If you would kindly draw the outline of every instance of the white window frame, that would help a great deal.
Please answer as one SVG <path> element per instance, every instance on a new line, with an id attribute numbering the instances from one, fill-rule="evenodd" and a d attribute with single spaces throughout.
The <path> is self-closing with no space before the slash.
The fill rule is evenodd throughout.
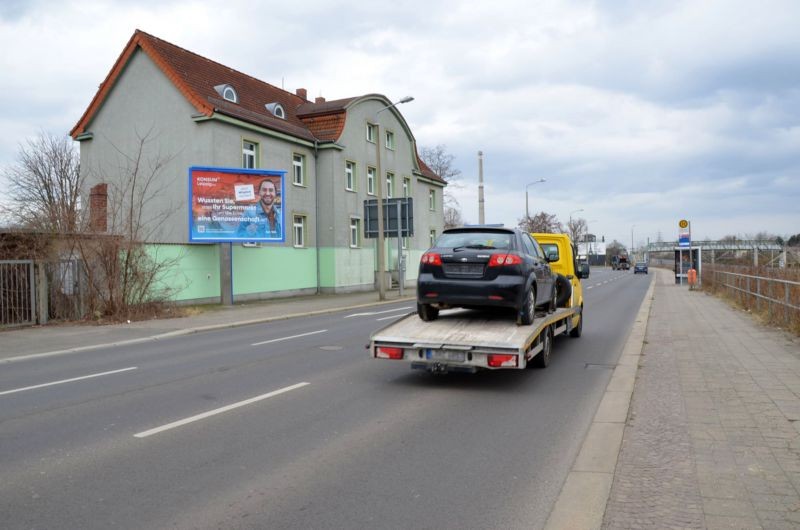
<path id="1" fill-rule="evenodd" d="M 436 239 L 436 230 L 434 229 L 430 229 L 429 234 L 429 248 L 431 248 L 434 246 Z"/>
<path id="2" fill-rule="evenodd" d="M 254 169 L 258 167 L 258 158 L 259 144 L 251 140 L 243 139 L 242 142 L 242 167 L 246 169 Z M 248 158 L 252 157 L 252 165 L 248 165 Z M 248 149 L 249 146 L 252 146 L 252 150 Z"/>
<path id="3" fill-rule="evenodd" d="M 435 211 L 436 201 L 436 195 L 435 190 L 431 189 L 429 191 L 429 210 L 431 211 Z"/>
<path id="4" fill-rule="evenodd" d="M 348 191 L 356 191 L 356 163 L 351 161 L 345 161 L 345 189 Z"/>
<path id="5" fill-rule="evenodd" d="M 368 167 L 367 170 L 367 195 L 375 195 L 375 177 L 377 172 L 376 168 Z"/>
<path id="6" fill-rule="evenodd" d="M 350 217 L 350 240 L 349 244 L 350 248 L 361 248 L 361 219 L 357 217 Z"/>
<path id="7" fill-rule="evenodd" d="M 235 89 L 231 85 L 227 85 L 222 88 L 221 94 L 224 100 L 229 101 L 234 103 L 238 103 L 238 95 Z"/>
<path id="8" fill-rule="evenodd" d="M 411 179 L 408 177 L 403 177 L 403 197 L 407 198 L 411 196 Z"/>
<path id="9" fill-rule="evenodd" d="M 301 186 L 305 186 L 305 155 L 298 153 L 293 153 L 292 165 L 293 169 L 293 175 L 292 180 L 294 185 Z"/>
<path id="10" fill-rule="evenodd" d="M 385 135 L 385 147 L 390 150 L 394 150 L 395 148 L 395 137 L 393 131 L 386 130 Z"/>
<path id="11" fill-rule="evenodd" d="M 395 175 L 391 172 L 387 172 L 386 177 L 386 198 L 394 198 L 394 187 Z"/>
<path id="12" fill-rule="evenodd" d="M 377 124 L 369 123 L 368 121 L 366 131 L 366 140 L 370 143 L 376 143 L 376 138 L 375 138 L 377 130 Z"/>
<path id="13" fill-rule="evenodd" d="M 306 215 L 298 215 L 294 214 L 292 219 L 293 221 L 293 246 L 296 248 L 305 248 L 306 224 Z"/>

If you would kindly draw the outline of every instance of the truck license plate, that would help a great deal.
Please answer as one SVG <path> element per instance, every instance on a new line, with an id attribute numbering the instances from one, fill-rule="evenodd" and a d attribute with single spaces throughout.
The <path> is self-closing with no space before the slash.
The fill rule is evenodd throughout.
<path id="1" fill-rule="evenodd" d="M 465 358 L 465 352 L 460 351 L 446 350 L 442 350 L 426 349 L 426 359 L 431 360 L 435 360 L 459 362 L 464 362 Z"/>

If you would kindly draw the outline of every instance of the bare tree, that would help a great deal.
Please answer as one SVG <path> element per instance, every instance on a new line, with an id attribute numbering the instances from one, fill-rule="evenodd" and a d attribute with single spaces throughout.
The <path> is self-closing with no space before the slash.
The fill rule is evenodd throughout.
<path id="1" fill-rule="evenodd" d="M 35 138 L 29 140 L 20 146 L 17 163 L 6 170 L 6 178 L 9 183 L 10 206 L 3 212 L 11 221 L 24 227 L 54 233 L 73 233 L 79 228 L 81 177 L 79 156 L 71 139 L 42 132 Z"/>
<path id="2" fill-rule="evenodd" d="M 531 217 L 524 217 L 518 220 L 518 226 L 521 230 L 532 233 L 563 233 L 564 229 L 562 223 L 558 220 L 556 215 L 547 213 L 543 211 Z"/>
<path id="3" fill-rule="evenodd" d="M 445 224 L 445 228 L 449 228 L 463 225 L 463 221 L 460 209 L 460 205 L 453 193 L 453 189 L 459 189 L 463 186 L 460 181 L 461 175 L 461 171 L 453 166 L 454 156 L 448 153 L 446 149 L 446 145 L 440 144 L 432 148 L 422 146 L 420 156 L 425 164 L 435 173 L 446 181 L 448 185 L 444 188 L 443 199 Z"/>
<path id="4" fill-rule="evenodd" d="M 78 239 L 79 251 L 86 266 L 91 298 L 89 302 L 93 313 L 124 319 L 134 317 L 143 310 L 158 306 L 168 299 L 171 290 L 160 285 L 160 280 L 177 265 L 179 258 L 164 259 L 158 256 L 157 247 L 151 246 L 155 234 L 173 212 L 171 205 L 158 210 L 152 203 L 165 193 L 166 182 L 161 173 L 174 157 L 158 154 L 148 155 L 150 145 L 154 140 L 152 131 L 139 137 L 134 153 L 128 154 L 117 148 L 122 162 L 115 172 L 102 172 L 117 175 L 108 183 L 107 202 L 104 226 L 98 230 L 96 222 L 96 212 L 89 212 L 84 219 L 85 231 L 96 237 Z"/>
<path id="5" fill-rule="evenodd" d="M 572 241 L 576 242 L 581 241 L 582 237 L 588 233 L 588 225 L 585 219 L 581 218 L 572 218 L 567 223 L 567 231 L 571 237 Z"/>

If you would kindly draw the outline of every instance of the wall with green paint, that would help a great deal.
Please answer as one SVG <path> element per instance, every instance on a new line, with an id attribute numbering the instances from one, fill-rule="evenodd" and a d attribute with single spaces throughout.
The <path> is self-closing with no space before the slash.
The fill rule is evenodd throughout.
<path id="1" fill-rule="evenodd" d="M 233 244 L 232 261 L 233 295 L 255 295 L 247 298 L 261 298 L 258 295 L 284 291 L 284 295 L 305 291 L 316 292 L 316 253 L 314 248 L 297 248 L 277 246 L 268 246 L 251 248 Z"/>
<path id="2" fill-rule="evenodd" d="M 167 267 L 156 285 L 157 290 L 167 288 L 170 292 L 169 299 L 176 301 L 194 300 L 220 297 L 219 258 L 218 245 L 155 245 L 148 245 L 148 252 L 155 261 L 167 263 Z"/>

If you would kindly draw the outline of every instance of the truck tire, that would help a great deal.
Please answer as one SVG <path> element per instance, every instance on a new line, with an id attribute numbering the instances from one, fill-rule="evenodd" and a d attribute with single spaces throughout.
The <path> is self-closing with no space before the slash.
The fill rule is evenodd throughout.
<path id="1" fill-rule="evenodd" d="M 540 336 L 540 340 L 542 344 L 542 351 L 532 359 L 532 363 L 535 368 L 545 368 L 549 365 L 552 351 L 552 326 L 547 326 L 542 332 Z"/>
<path id="2" fill-rule="evenodd" d="M 526 293 L 518 313 L 517 324 L 520 325 L 530 325 L 533 323 L 535 316 L 535 287 L 532 286 Z"/>
<path id="3" fill-rule="evenodd" d="M 417 312 L 419 317 L 424 321 L 433 321 L 437 319 L 439 311 L 438 308 L 434 307 L 430 304 L 423 304 L 417 303 Z"/>
<path id="4" fill-rule="evenodd" d="M 556 303 L 556 307 L 566 307 L 572 293 L 572 286 L 570 281 L 564 275 L 558 274 L 556 278 L 555 286 L 557 294 Z"/>
<path id="5" fill-rule="evenodd" d="M 575 328 L 574 326 L 569 333 L 570 337 L 577 338 L 581 337 L 584 317 L 583 306 L 581 306 L 581 311 L 578 324 Z"/>

